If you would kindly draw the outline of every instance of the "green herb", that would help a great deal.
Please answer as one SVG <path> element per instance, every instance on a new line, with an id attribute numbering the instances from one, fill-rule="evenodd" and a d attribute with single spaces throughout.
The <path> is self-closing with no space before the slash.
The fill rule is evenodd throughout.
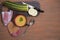
<path id="1" fill-rule="evenodd" d="M 20 22 L 24 21 L 23 20 L 22 16 L 20 19 Z"/>

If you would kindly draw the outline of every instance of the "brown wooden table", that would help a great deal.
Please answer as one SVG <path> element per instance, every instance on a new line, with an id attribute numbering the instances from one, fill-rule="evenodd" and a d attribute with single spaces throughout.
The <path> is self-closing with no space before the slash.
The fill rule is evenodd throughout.
<path id="1" fill-rule="evenodd" d="M 60 0 L 38 0 L 41 5 L 41 7 L 45 11 L 43 14 L 42 13 L 38 16 L 33 18 L 34 18 L 36 22 L 35 23 L 33 26 L 30 27 L 26 33 L 25 36 L 12 37 L 9 34 L 6 27 L 4 27 L 4 25 L 2 24 L 2 22 L 1 22 L 1 15 L 0 15 L 0 40 L 60 40 Z M 4 0 L 0 0 L 0 2 L 3 2 Z M 10 0 L 10 1 L 16 1 L 16 0 Z M 21 0 L 24 1 L 24 0 Z M 18 1 L 18 0 L 17 0 Z M 27 0 L 26 0 L 27 1 Z"/>

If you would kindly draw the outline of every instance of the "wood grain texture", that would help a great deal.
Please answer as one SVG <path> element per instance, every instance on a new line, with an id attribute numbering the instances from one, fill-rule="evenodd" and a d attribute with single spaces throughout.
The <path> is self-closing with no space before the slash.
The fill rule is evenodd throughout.
<path id="1" fill-rule="evenodd" d="M 29 28 L 25 35 L 25 36 L 12 37 L 10 36 L 6 27 L 4 27 L 1 21 L 1 15 L 0 18 L 0 40 L 60 40 L 60 0 L 36 0 L 40 2 L 38 3 L 42 4 L 40 5 L 42 10 L 43 9 L 45 12 L 40 14 L 39 16 L 35 17 L 34 16 L 35 21 L 36 21 L 34 25 Z M 0 2 L 3 2 L 5 0 L 0 0 Z M 15 0 L 9 0 L 12 1 L 17 1 Z M 18 0 L 18 1 L 19 1 L 20 0 Z M 22 0 L 22 1 L 23 1 L 24 0 Z M 31 18 L 31 17 L 30 16 L 30 18 Z M 28 19 L 29 19 L 29 18 L 28 17 Z"/>

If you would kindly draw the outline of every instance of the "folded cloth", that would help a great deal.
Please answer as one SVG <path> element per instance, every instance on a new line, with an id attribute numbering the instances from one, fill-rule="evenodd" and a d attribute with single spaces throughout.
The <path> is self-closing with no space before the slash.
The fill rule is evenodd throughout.
<path id="1" fill-rule="evenodd" d="M 10 11 L 2 11 L 2 19 L 5 26 L 7 26 L 7 24 L 11 21 L 13 13 L 11 9 Z"/>
<path id="2" fill-rule="evenodd" d="M 8 30 L 11 35 L 15 37 L 19 35 L 21 31 L 19 27 L 14 26 L 14 25 L 11 21 L 8 25 Z"/>

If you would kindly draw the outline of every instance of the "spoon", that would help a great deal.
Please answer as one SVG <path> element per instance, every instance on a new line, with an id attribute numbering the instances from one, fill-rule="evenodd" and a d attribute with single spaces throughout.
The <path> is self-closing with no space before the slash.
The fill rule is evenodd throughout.
<path id="1" fill-rule="evenodd" d="M 27 25 L 25 26 L 27 26 L 23 34 L 23 37 L 24 35 L 27 31 L 27 29 L 35 23 L 35 20 L 33 19 L 31 19 Z"/>

